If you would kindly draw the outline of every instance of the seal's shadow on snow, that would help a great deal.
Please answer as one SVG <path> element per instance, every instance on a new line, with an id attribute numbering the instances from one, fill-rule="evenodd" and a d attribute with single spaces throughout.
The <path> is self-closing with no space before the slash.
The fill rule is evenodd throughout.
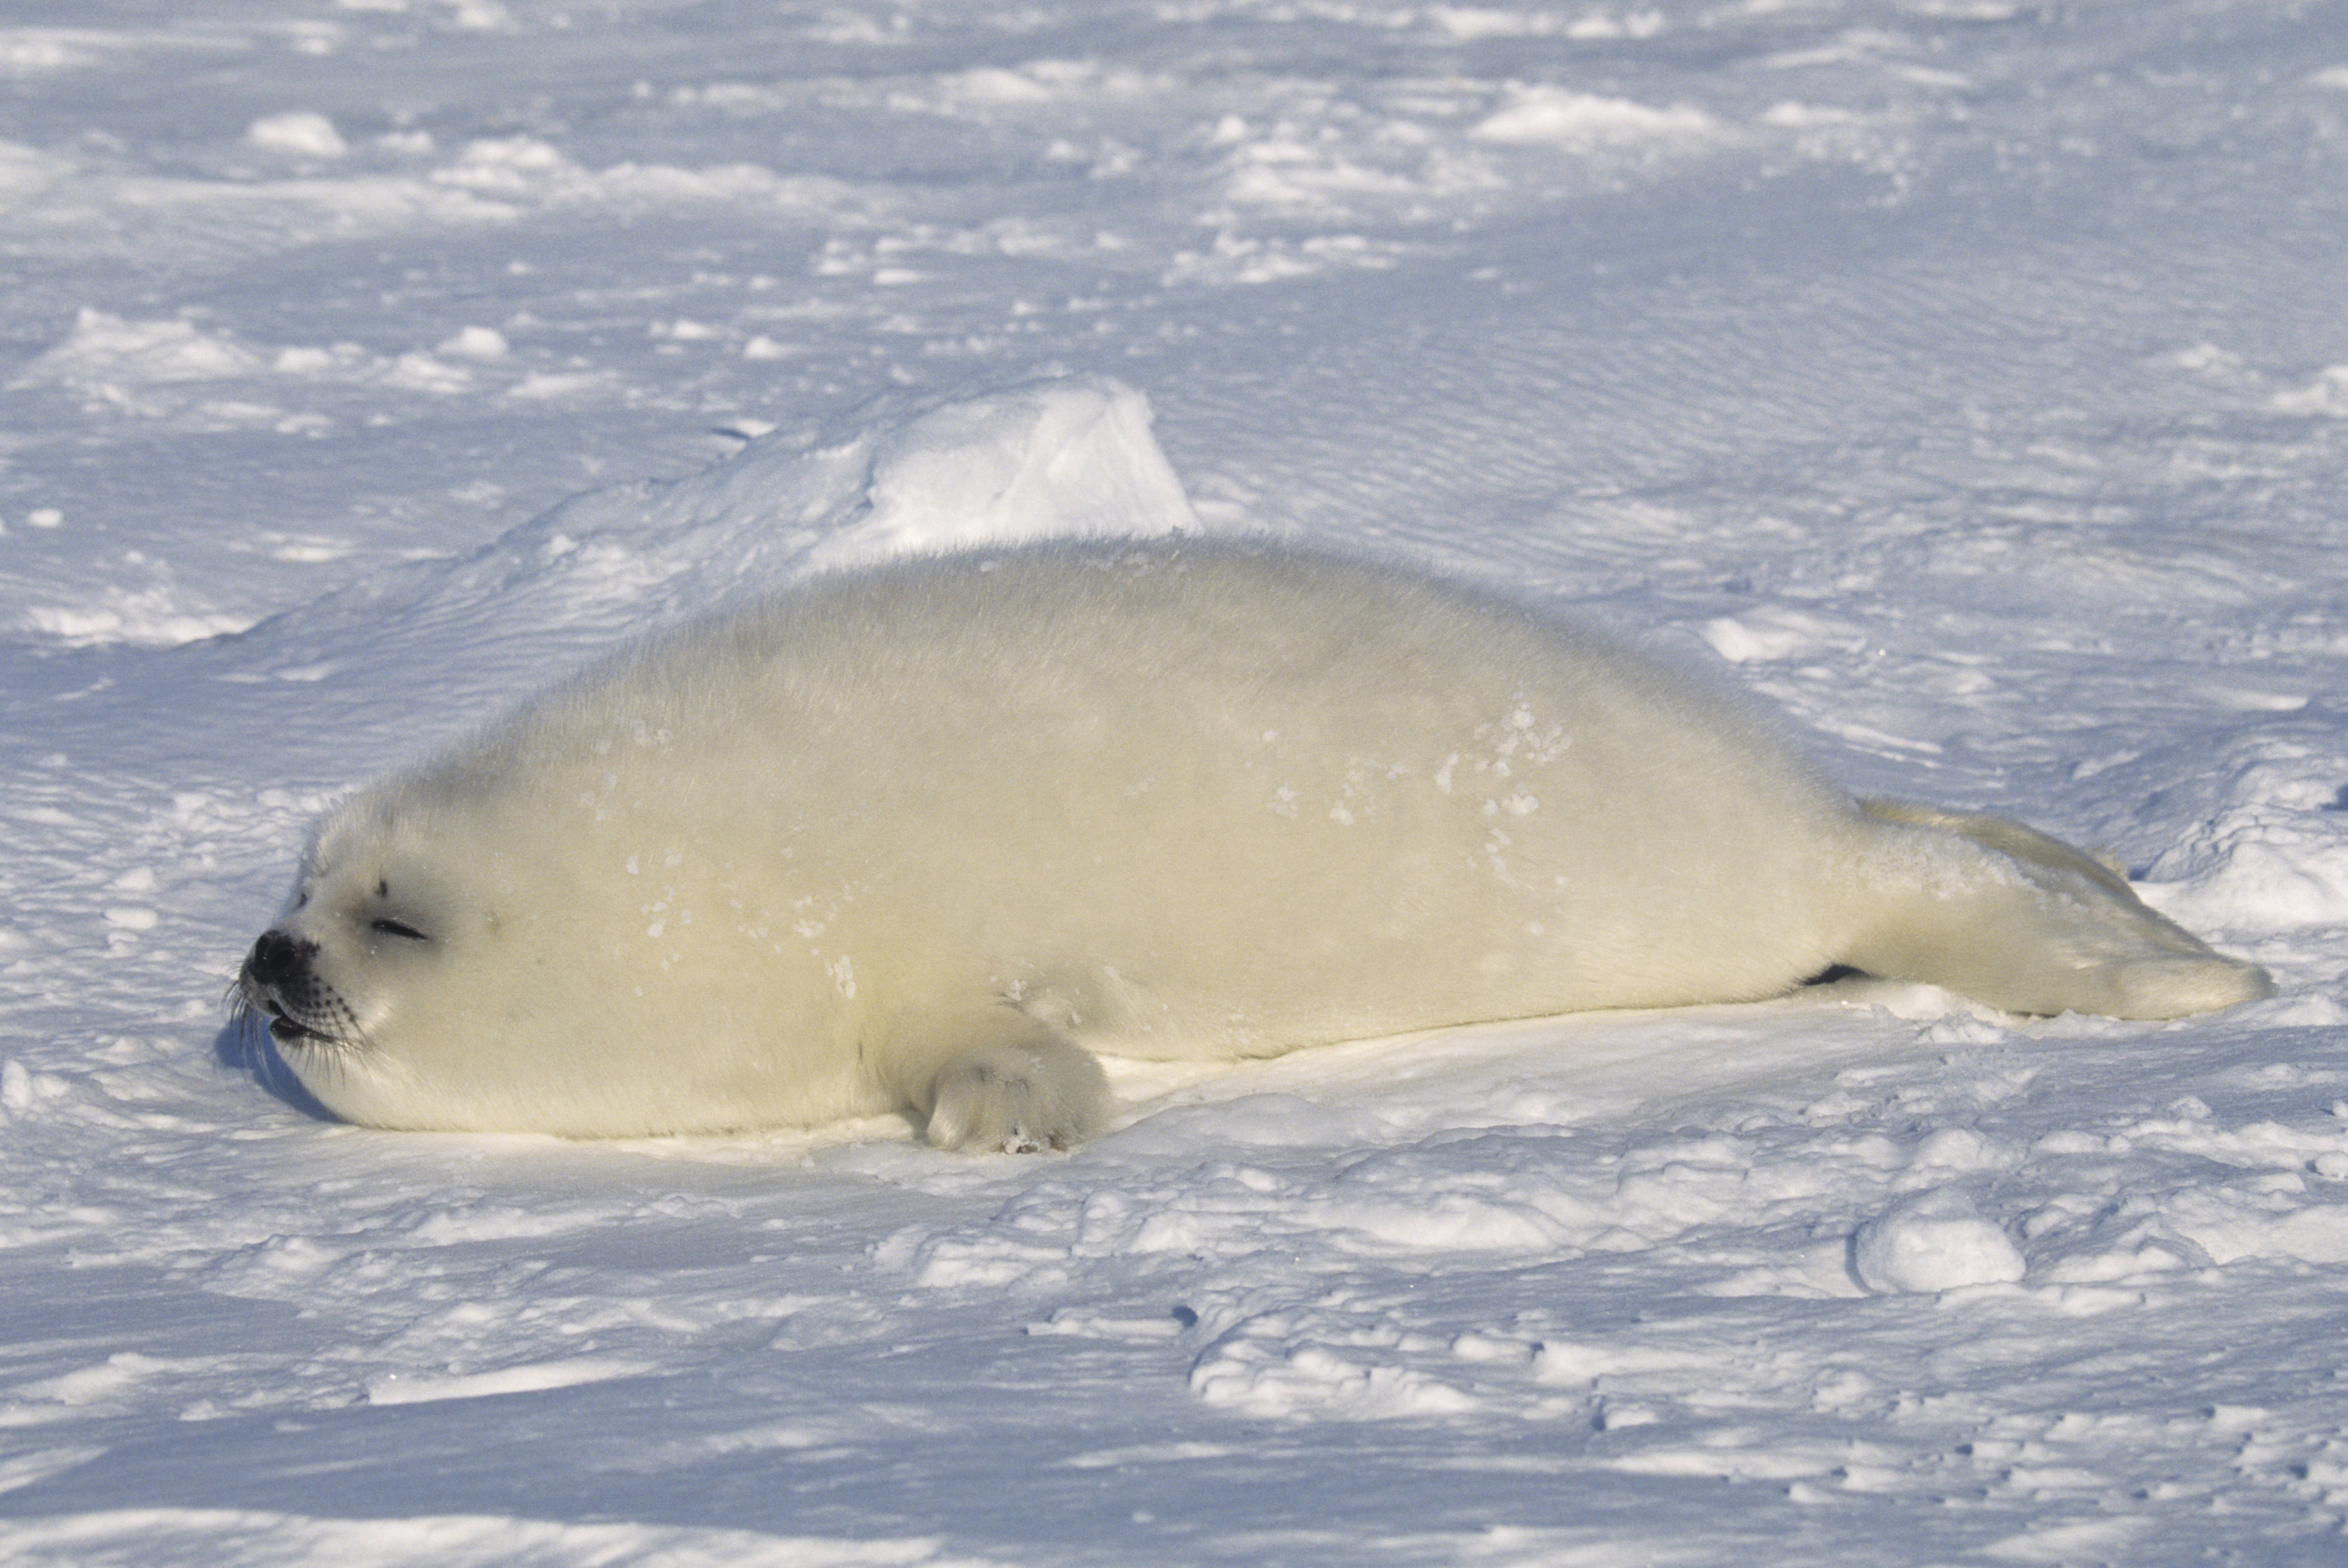
<path id="1" fill-rule="evenodd" d="M 251 1076 L 266 1092 L 311 1119 L 333 1123 L 341 1119 L 308 1091 L 277 1054 L 264 1029 L 244 1015 L 232 1016 L 214 1037 L 213 1059 L 225 1069 Z"/>

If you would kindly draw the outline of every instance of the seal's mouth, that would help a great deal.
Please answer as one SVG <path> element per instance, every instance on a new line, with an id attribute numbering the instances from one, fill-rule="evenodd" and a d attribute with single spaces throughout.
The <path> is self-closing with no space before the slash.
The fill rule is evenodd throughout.
<path id="1" fill-rule="evenodd" d="M 313 1042 L 330 1045 L 335 1043 L 333 1037 L 305 1026 L 282 1014 L 273 1014 L 268 1023 L 268 1031 L 273 1040 L 280 1044 L 291 1044 L 298 1042 Z"/>
<path id="2" fill-rule="evenodd" d="M 282 1046 L 303 1045 L 335 1045 L 340 1043 L 335 1037 L 304 1023 L 292 1016 L 281 999 L 248 984 L 245 987 L 245 1006 L 265 1016 L 267 1031 L 273 1041 Z"/>

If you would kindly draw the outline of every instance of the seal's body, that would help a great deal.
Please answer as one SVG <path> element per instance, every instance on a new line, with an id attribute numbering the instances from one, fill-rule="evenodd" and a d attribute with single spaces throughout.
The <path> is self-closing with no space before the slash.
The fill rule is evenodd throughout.
<path id="1" fill-rule="evenodd" d="M 2140 903 L 2119 878 L 2073 849 L 2002 820 L 1852 799 L 1745 702 L 1606 640 L 1486 593 L 1363 562 L 1252 542 L 1058 543 L 914 561 L 827 577 L 636 645 L 440 758 L 360 791 L 321 827 L 289 910 L 253 948 L 241 984 L 303 1083 L 338 1115 L 377 1125 L 615 1135 L 813 1122 L 907 1107 L 948 1147 L 1066 1146 L 1097 1130 L 1107 1100 L 1093 1052 L 1217 1059 L 1481 1019 L 1772 996 L 1835 965 L 1946 985 L 2011 1010 L 2166 1017 L 2266 994 L 2262 972 L 2216 954 Z"/>

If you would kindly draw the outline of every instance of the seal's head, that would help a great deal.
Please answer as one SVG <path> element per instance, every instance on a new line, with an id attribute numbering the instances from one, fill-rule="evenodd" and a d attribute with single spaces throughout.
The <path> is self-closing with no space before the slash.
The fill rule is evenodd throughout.
<path id="1" fill-rule="evenodd" d="M 544 1008 L 539 988 L 561 982 L 540 952 L 517 950 L 511 910 L 561 903 L 564 892 L 506 846 L 513 828 L 440 779 L 407 774 L 358 794 L 330 813 L 305 853 L 290 898 L 243 958 L 236 997 L 248 1016 L 264 1022 L 277 1055 L 312 1096 L 342 1118 L 379 1127 L 470 1127 L 473 1103 L 530 1097 L 513 1077 L 518 1057 L 542 1064 L 546 1047 L 530 1024 Z"/>
<path id="2" fill-rule="evenodd" d="M 795 904 L 769 908 L 742 849 L 705 845 L 699 796 L 670 769 L 629 776 L 646 807 L 602 811 L 592 785 L 633 765 L 585 749 L 594 766 L 583 774 L 551 743 L 526 768 L 498 746 L 391 778 L 355 796 L 328 817 L 307 852 L 292 896 L 242 963 L 236 997 L 304 1089 L 335 1115 L 364 1125 L 404 1129 L 524 1130 L 600 1137 L 812 1121 L 797 1062 L 812 1041 L 858 1061 L 842 981 L 792 942 L 787 922 L 816 919 Z M 873 1095 L 857 1078 L 855 1109 Z"/>
<path id="3" fill-rule="evenodd" d="M 427 841 L 421 824 L 361 799 L 335 815 L 308 851 L 292 898 L 242 961 L 236 989 L 242 1006 L 263 1019 L 280 1056 L 307 1088 L 337 1114 L 355 1115 L 405 1074 L 410 1040 L 446 1032 L 446 1021 L 427 1016 L 451 994 L 448 982 L 483 939 L 491 917 L 463 862 Z"/>

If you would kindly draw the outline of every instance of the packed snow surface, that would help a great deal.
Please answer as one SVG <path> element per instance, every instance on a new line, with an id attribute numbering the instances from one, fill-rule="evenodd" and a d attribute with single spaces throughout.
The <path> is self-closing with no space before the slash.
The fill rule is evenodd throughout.
<path id="1" fill-rule="evenodd" d="M 0 27 L 0 1558 L 22 1564 L 2149 1564 L 2348 1562 L 2348 15 L 2335 0 L 1604 0 L 1450 5 L 1344 0 L 18 0 Z M 1849 982 L 1760 1006 L 1535 1022 L 1339 1047 L 1231 1070 L 1118 1069 L 1118 1128 L 1069 1157 L 943 1157 L 899 1123 L 613 1146 L 366 1131 L 315 1117 L 224 1020 L 223 993 L 320 807 L 625 634 L 812 571 L 955 542 L 1182 529 L 1342 542 L 1508 586 L 1705 665 L 1792 712 L 1853 788 L 2008 812 L 2116 856 L 2165 911 L 2277 975 L 2276 998 L 2173 1026 L 1991 1016 L 1941 993 Z"/>

